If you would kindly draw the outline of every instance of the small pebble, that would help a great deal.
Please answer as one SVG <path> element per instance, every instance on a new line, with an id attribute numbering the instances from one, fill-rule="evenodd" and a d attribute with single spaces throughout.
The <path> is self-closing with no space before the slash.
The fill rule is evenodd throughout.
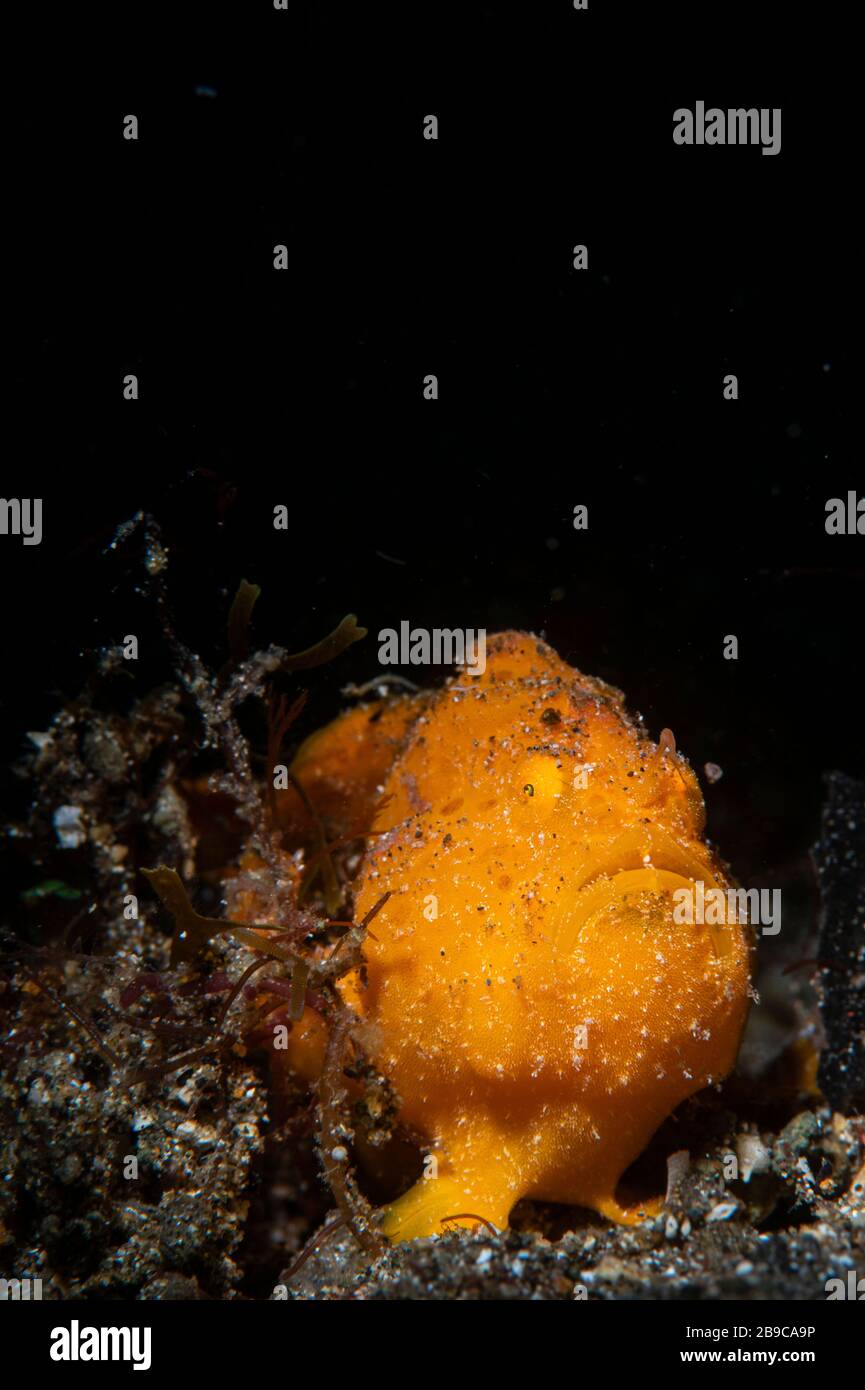
<path id="1" fill-rule="evenodd" d="M 730 1219 L 738 1209 L 738 1203 L 734 1202 L 723 1202 L 716 1205 L 708 1214 L 706 1218 L 707 1222 L 716 1222 Z"/>

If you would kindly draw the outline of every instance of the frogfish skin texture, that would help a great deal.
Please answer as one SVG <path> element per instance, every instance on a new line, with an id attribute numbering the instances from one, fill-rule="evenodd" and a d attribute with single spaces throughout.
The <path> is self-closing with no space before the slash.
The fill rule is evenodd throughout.
<path id="1" fill-rule="evenodd" d="M 366 979 L 348 975 L 339 985 L 365 1027 L 365 1045 L 398 1094 L 403 1122 L 427 1141 L 429 1174 L 385 1210 L 382 1230 L 394 1242 L 443 1232 L 453 1216 L 506 1226 L 513 1204 L 523 1197 L 587 1207 L 620 1222 L 639 1220 L 639 1211 L 616 1201 L 618 1180 L 681 1100 L 727 1074 L 735 1061 L 747 1007 L 750 938 L 745 924 L 703 925 L 677 921 L 673 894 L 701 879 L 707 892 L 730 884 L 703 838 L 704 806 L 697 781 L 686 760 L 664 741 L 659 748 L 627 715 L 620 692 L 571 668 L 548 646 L 526 633 L 508 632 L 489 638 L 484 675 L 457 674 L 438 691 L 356 708 L 306 741 L 293 770 L 321 812 L 355 826 L 366 813 L 374 830 L 355 885 L 355 921 L 390 891 L 365 943 Z M 311 1076 L 320 1064 L 325 1024 L 309 1008 L 289 1039 L 289 1064 Z"/>

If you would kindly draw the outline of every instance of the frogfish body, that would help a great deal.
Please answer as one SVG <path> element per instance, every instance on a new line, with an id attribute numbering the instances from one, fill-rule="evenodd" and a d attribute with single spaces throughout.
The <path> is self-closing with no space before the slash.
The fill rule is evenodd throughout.
<path id="1" fill-rule="evenodd" d="M 513 1204 L 525 1197 L 590 1208 L 614 1220 L 633 1223 L 641 1213 L 616 1201 L 618 1181 L 666 1117 L 688 1096 L 725 1075 L 734 1064 L 746 1013 L 749 976 L 749 939 L 746 924 L 705 925 L 677 920 L 675 891 L 729 886 L 723 869 L 703 840 L 704 806 L 695 774 L 667 740 L 656 746 L 628 716 L 620 692 L 575 670 L 533 636 L 508 631 L 489 638 L 484 674 L 458 673 L 438 691 L 357 707 L 306 741 L 294 765 L 295 776 L 329 823 L 355 826 L 365 818 L 372 832 L 355 887 L 355 917 L 359 921 L 386 892 L 391 893 L 364 945 L 365 970 L 339 981 L 343 996 L 361 1019 L 366 1047 L 399 1096 L 401 1119 L 429 1145 L 424 1178 L 384 1211 L 382 1230 L 393 1241 L 443 1233 L 452 1218 L 506 1226 Z M 310 1077 L 320 1065 L 326 1026 L 309 1007 L 289 1039 L 289 1062 Z"/>

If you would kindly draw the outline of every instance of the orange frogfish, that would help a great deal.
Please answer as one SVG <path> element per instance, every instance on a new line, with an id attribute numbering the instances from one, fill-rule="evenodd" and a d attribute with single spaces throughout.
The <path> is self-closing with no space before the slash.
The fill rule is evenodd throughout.
<path id="1" fill-rule="evenodd" d="M 618 1180 L 680 1101 L 728 1073 L 735 1061 L 747 1010 L 750 940 L 746 923 L 682 921 L 682 891 L 726 889 L 730 881 L 702 837 L 705 809 L 696 776 L 666 735 L 657 746 L 627 714 L 621 692 L 570 667 L 547 644 L 521 632 L 505 632 L 489 638 L 484 674 L 456 673 L 440 690 L 357 706 L 305 742 L 292 768 L 310 801 L 328 821 L 373 829 L 355 885 L 355 919 L 360 920 L 387 891 L 391 894 L 364 943 L 365 971 L 341 979 L 339 989 L 363 1022 L 365 1046 L 400 1098 L 400 1118 L 429 1145 L 424 1177 L 383 1212 L 382 1231 L 392 1242 L 443 1233 L 451 1217 L 503 1226 L 521 1197 L 581 1206 L 621 1222 L 638 1221 L 642 1211 L 616 1201 Z M 326 1038 L 324 1021 L 309 1008 L 289 1038 L 288 1063 L 305 1076 L 317 1074 Z"/>

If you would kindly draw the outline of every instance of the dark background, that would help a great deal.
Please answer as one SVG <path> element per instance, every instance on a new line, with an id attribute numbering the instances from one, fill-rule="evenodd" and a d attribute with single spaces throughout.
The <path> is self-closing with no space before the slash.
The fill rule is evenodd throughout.
<path id="1" fill-rule="evenodd" d="M 13 247 L 7 267 L 13 358 L 2 495 L 44 498 L 42 546 L 0 537 L 4 609 L 3 736 L 11 759 L 82 681 L 99 647 L 139 633 L 138 691 L 164 674 L 160 634 L 122 554 L 104 554 L 118 524 L 143 507 L 159 518 L 172 549 L 169 585 L 180 634 L 214 666 L 225 658 L 225 614 L 241 577 L 262 584 L 255 637 L 300 649 L 353 610 L 371 634 L 313 682 L 303 733 L 338 711 L 341 684 L 374 676 L 381 626 L 514 627 L 540 631 L 574 665 L 622 686 L 654 736 L 667 724 L 696 767 L 716 761 L 725 777 L 707 792 L 710 832 L 749 885 L 795 884 L 805 898 L 826 770 L 864 774 L 856 658 L 861 647 L 862 537 L 825 535 L 825 501 L 864 484 L 859 421 L 853 422 L 852 302 L 857 262 L 851 210 L 859 155 L 842 61 L 853 42 L 831 6 L 800 19 L 787 7 L 714 7 L 699 20 L 685 7 L 547 4 L 373 7 L 293 3 L 287 14 L 260 3 L 227 9 L 119 10 L 91 35 L 80 16 L 12 43 L 9 68 L 15 110 L 5 179 L 13 195 Z M 782 150 L 674 147 L 672 111 L 706 105 L 783 107 Z M 272 270 L 273 244 L 288 244 L 290 270 Z M 142 398 L 123 401 L 122 378 L 136 372 Z M 290 507 L 290 531 L 272 530 L 275 504 Z M 738 375 L 740 400 L 721 399 L 725 373 Z M 574 244 L 588 244 L 589 271 L 572 269 Z M 725 634 L 739 636 L 739 661 L 721 658 Z M 138 142 L 121 138 L 125 114 L 139 116 Z M 440 400 L 422 399 L 422 378 L 438 375 Z M 438 142 L 421 138 L 426 113 L 440 119 Z M 589 531 L 572 530 L 576 504 L 589 506 Z M 27 792 L 7 776 L 10 806 Z"/>

